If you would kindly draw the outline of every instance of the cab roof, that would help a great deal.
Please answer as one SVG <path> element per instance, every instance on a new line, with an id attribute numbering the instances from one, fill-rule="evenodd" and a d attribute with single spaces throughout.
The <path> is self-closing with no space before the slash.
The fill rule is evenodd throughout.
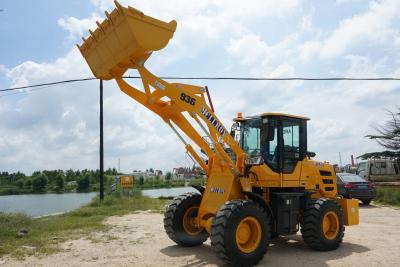
<path id="1" fill-rule="evenodd" d="M 267 113 L 263 113 L 258 115 L 245 117 L 238 117 L 233 120 L 238 122 L 256 118 L 265 117 L 272 116 L 270 117 L 277 116 L 282 116 L 286 117 L 299 119 L 306 120 L 310 120 L 310 118 L 304 116 L 294 115 L 284 113 L 268 112 Z"/>

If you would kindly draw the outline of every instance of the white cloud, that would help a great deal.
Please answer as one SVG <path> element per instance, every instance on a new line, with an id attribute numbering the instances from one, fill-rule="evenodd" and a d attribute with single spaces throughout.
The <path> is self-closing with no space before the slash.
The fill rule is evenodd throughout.
<path id="1" fill-rule="evenodd" d="M 297 34 L 292 34 L 287 36 L 275 44 L 269 45 L 260 35 L 252 34 L 248 34 L 240 37 L 231 39 L 225 47 L 226 52 L 231 56 L 238 59 L 241 64 L 252 66 L 258 66 L 269 67 L 270 64 L 277 65 L 282 63 L 282 59 L 288 59 L 293 52 L 293 47 L 296 43 L 297 39 Z"/>
<path id="2" fill-rule="evenodd" d="M 65 80 L 71 78 L 84 78 L 92 76 L 92 75 L 86 63 L 80 54 L 80 53 L 76 47 L 75 47 L 64 56 L 51 63 L 38 63 L 30 61 L 27 61 L 10 69 L 5 69 L 6 77 L 10 79 L 14 86 L 25 86 L 30 84 L 41 83 L 52 81 L 56 78 L 62 78 L 59 80 Z"/>
<path id="3" fill-rule="evenodd" d="M 397 37 L 396 37 L 394 42 L 397 47 L 400 48 L 400 34 L 398 34 Z"/>
<path id="4" fill-rule="evenodd" d="M 88 35 L 88 30 L 90 29 L 94 29 L 96 26 L 96 21 L 101 21 L 102 19 L 97 13 L 93 13 L 90 18 L 79 19 L 74 17 L 66 17 L 58 19 L 58 25 L 69 32 L 69 34 L 68 38 L 72 40 L 77 37 L 82 37 Z"/>
<path id="5" fill-rule="evenodd" d="M 300 56 L 299 54 L 300 59 L 304 62 L 306 62 L 312 59 L 316 56 L 318 56 L 319 52 L 321 48 L 321 43 L 317 41 L 307 41 L 305 42 L 299 46 L 299 50 Z"/>
<path id="6" fill-rule="evenodd" d="M 368 10 L 365 12 L 346 19 L 340 22 L 338 28 L 334 30 L 332 34 L 323 42 L 323 46 L 321 50 L 321 56 L 325 58 L 331 58 L 337 56 L 358 45 L 361 46 L 369 45 L 371 43 L 382 43 L 390 41 L 394 34 L 397 30 L 392 28 L 392 21 L 397 18 L 400 11 L 400 2 L 398 1 L 387 0 L 376 2 L 374 1 L 370 2 Z"/>

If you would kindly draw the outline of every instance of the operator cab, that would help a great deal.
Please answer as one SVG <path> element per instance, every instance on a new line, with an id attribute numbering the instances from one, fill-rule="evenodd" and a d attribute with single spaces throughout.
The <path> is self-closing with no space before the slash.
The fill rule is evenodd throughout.
<path id="1" fill-rule="evenodd" d="M 234 119 L 235 123 L 233 124 L 231 134 L 234 135 L 242 148 L 248 156 L 246 162 L 247 165 L 257 165 L 265 163 L 275 172 L 284 173 L 292 173 L 297 165 L 297 162 L 303 160 L 307 155 L 307 121 L 309 118 L 305 117 L 279 113 L 264 113 L 260 115 L 249 117 L 244 117 L 238 112 L 238 117 Z"/>

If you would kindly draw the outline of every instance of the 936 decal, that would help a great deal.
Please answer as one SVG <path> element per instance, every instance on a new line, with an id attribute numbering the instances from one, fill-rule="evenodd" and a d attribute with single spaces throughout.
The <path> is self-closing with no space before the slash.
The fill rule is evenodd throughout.
<path id="1" fill-rule="evenodd" d="M 181 100 L 189 104 L 194 106 L 196 102 L 196 99 L 189 96 L 184 93 L 181 93 L 180 100 Z"/>

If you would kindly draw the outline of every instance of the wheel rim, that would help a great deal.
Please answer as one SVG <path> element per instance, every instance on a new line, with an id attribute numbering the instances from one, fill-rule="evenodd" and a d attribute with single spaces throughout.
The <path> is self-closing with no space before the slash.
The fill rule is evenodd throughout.
<path id="1" fill-rule="evenodd" d="M 326 213 L 323 218 L 323 233 L 326 239 L 332 240 L 336 238 L 338 234 L 339 230 L 339 220 L 338 216 L 335 212 L 331 211 L 330 211 Z"/>
<path id="2" fill-rule="evenodd" d="M 261 226 L 258 220 L 254 217 L 249 216 L 243 219 L 242 219 L 238 226 L 236 230 L 236 243 L 238 247 L 242 252 L 246 253 L 250 253 L 256 250 L 260 243 L 262 233 Z"/>
<path id="3" fill-rule="evenodd" d="M 196 220 L 197 214 L 199 207 L 197 206 L 193 206 L 186 210 L 183 217 L 183 227 L 186 233 L 190 235 L 196 235 L 200 233 L 204 229 L 197 227 Z"/>

